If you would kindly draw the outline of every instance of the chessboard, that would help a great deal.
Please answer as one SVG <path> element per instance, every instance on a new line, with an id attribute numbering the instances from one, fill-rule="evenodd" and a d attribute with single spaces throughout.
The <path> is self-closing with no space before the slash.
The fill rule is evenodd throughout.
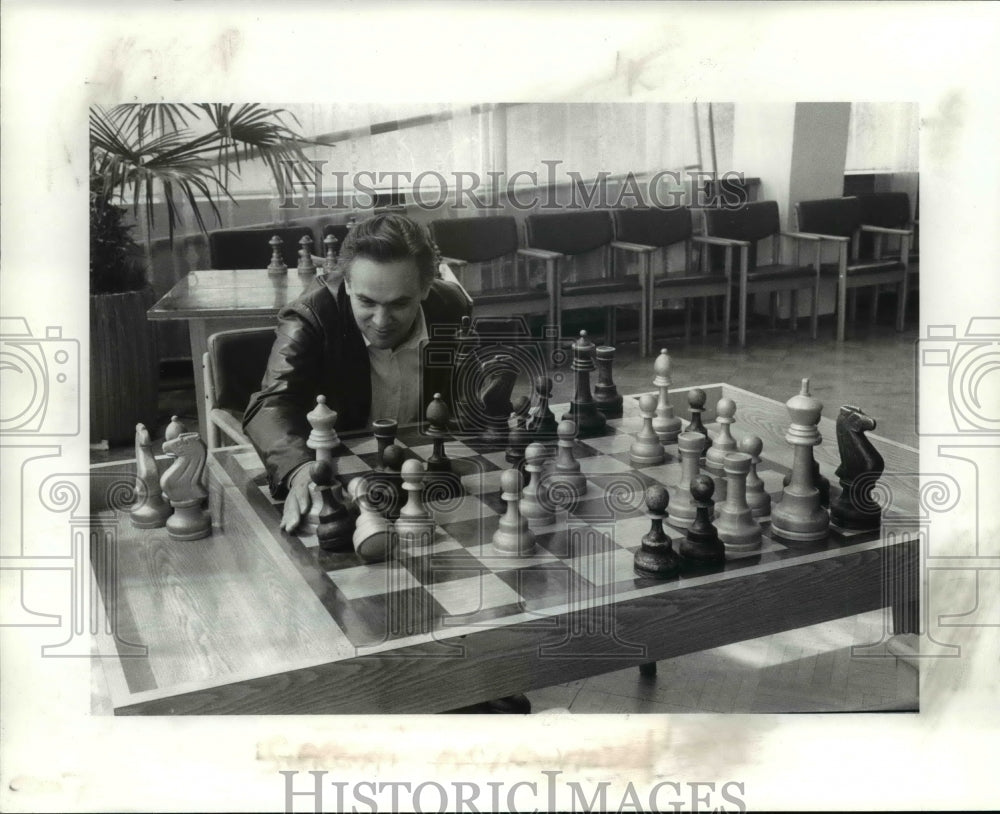
<path id="1" fill-rule="evenodd" d="M 724 564 L 687 566 L 678 577 L 664 581 L 636 575 L 632 558 L 651 526 L 643 498 L 647 486 L 665 484 L 673 499 L 682 472 L 676 444 L 666 445 L 667 461 L 656 465 L 634 465 L 628 451 L 641 424 L 636 396 L 627 396 L 622 417 L 608 421 L 603 435 L 576 440 L 574 453 L 587 480 L 586 494 L 557 511 L 553 525 L 532 527 L 537 548 L 529 557 L 497 553 L 490 541 L 505 510 L 500 484 L 501 474 L 511 467 L 505 453 L 483 445 L 476 437 L 448 440 L 445 450 L 462 485 L 462 495 L 425 496 L 436 522 L 432 544 L 400 549 L 388 562 L 366 563 L 356 554 L 323 551 L 314 535 L 290 535 L 277 529 L 283 505 L 269 495 L 262 464 L 253 449 L 244 447 L 216 450 L 217 460 L 302 571 L 323 606 L 356 648 L 403 643 L 411 637 L 440 637 L 464 629 L 479 629 L 551 618 L 570 609 L 608 605 L 671 584 L 679 587 L 766 571 L 782 565 L 828 558 L 838 549 L 878 547 L 880 530 L 855 532 L 832 528 L 824 540 L 807 544 L 784 542 L 771 533 L 769 517 L 760 518 L 764 540 L 758 550 L 728 553 Z M 376 468 L 377 441 L 370 435 L 342 436 L 336 460 L 337 479 L 343 484 Z M 756 470 L 773 502 L 779 498 L 789 469 L 774 458 L 791 459 L 787 446 L 778 457 L 765 449 Z M 415 427 L 400 427 L 394 442 L 411 456 L 426 460 L 432 452 L 431 440 Z M 736 438 L 761 431 L 752 412 L 737 416 L 731 431 Z M 668 521 L 664 526 L 677 552 L 685 532 Z M 838 493 L 832 466 L 823 464 L 820 471 L 833 482 L 831 498 Z M 720 429 L 709 411 L 705 422 L 711 436 Z M 551 405 L 556 416 L 562 416 L 569 405 Z"/>

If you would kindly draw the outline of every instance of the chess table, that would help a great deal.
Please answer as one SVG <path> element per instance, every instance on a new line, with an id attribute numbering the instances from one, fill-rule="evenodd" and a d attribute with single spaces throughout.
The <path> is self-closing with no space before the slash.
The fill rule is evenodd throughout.
<path id="1" fill-rule="evenodd" d="M 520 559 L 495 554 L 489 541 L 500 514 L 499 474 L 508 467 L 503 452 L 486 452 L 471 438 L 446 445 L 466 492 L 463 498 L 428 498 L 438 518 L 432 546 L 404 550 L 389 563 L 364 564 L 355 554 L 324 553 L 313 538 L 279 531 L 280 507 L 268 496 L 259 459 L 250 447 L 228 447 L 211 452 L 206 469 L 214 535 L 195 542 L 172 542 L 163 530 L 134 530 L 124 506 L 94 507 L 92 564 L 108 622 L 97 636 L 115 714 L 427 713 L 439 711 L 890 606 L 885 633 L 915 631 L 918 563 L 917 451 L 872 434 L 868 436 L 886 460 L 887 499 L 881 532 L 832 533 L 823 543 L 786 545 L 765 532 L 761 550 L 727 557 L 726 565 L 696 568 L 666 581 L 638 577 L 631 560 L 650 524 L 641 497 L 646 484 L 677 484 L 680 468 L 673 444 L 663 465 L 640 467 L 629 464 L 628 447 L 640 424 L 635 396 L 626 396 L 624 418 L 610 422 L 608 435 L 577 441 L 577 456 L 588 479 L 588 493 L 549 528 L 536 529 L 537 553 Z M 779 494 L 793 454 L 783 435 L 789 423 L 785 405 L 726 384 L 704 385 L 709 409 L 724 395 L 738 404 L 733 436 L 758 435 L 765 442 L 759 472 L 771 494 Z M 369 437 L 345 438 L 337 474 L 345 481 L 373 467 L 377 444 Z M 824 416 L 819 426 L 825 442 L 814 453 L 836 496 L 838 459 L 833 420 Z M 118 464 L 92 468 L 92 493 L 118 494 L 129 473 Z M 430 454 L 430 440 L 401 428 L 398 443 L 422 458 Z M 686 404 L 686 390 L 671 391 L 675 407 Z M 704 416 L 710 432 L 718 430 L 711 408 Z M 684 532 L 667 525 L 676 549 Z"/>

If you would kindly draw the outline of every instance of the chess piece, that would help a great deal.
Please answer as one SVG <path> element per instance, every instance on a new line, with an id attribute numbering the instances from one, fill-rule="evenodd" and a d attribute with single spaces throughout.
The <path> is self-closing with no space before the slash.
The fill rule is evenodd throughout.
<path id="1" fill-rule="evenodd" d="M 669 395 L 669 387 L 671 383 L 671 363 L 669 355 L 666 349 L 661 349 L 660 353 L 654 363 L 654 375 L 653 384 L 659 389 L 659 397 L 656 409 L 656 413 L 652 427 L 663 444 L 675 444 L 681 428 L 681 421 L 675 414 Z"/>
<path id="2" fill-rule="evenodd" d="M 712 523 L 714 482 L 708 475 L 700 474 L 692 481 L 689 492 L 696 511 L 695 518 L 680 545 L 680 553 L 684 560 L 693 563 L 722 563 L 725 559 L 725 547 Z"/>
<path id="3" fill-rule="evenodd" d="M 727 551 L 751 551 L 760 548 L 762 537 L 760 525 L 753 517 L 752 512 L 746 500 L 746 479 L 751 467 L 752 460 L 749 454 L 734 452 L 726 456 L 724 463 L 724 472 L 727 482 L 727 495 L 725 501 L 717 509 L 715 524 L 718 535 L 723 542 Z"/>
<path id="4" fill-rule="evenodd" d="M 330 278 L 335 273 L 337 266 L 336 248 L 337 240 L 333 234 L 328 234 L 324 239 L 325 254 L 321 270 L 317 270 L 317 276 L 321 277 L 325 280 Z"/>
<path id="5" fill-rule="evenodd" d="M 731 433 L 730 426 L 735 421 L 736 404 L 732 399 L 723 398 L 718 401 L 716 411 L 716 420 L 720 427 L 720 431 L 705 454 L 705 466 L 712 475 L 722 475 L 724 471 L 725 458 L 729 454 L 737 451 L 737 444 Z M 721 495 L 719 499 L 724 499 Z"/>
<path id="6" fill-rule="evenodd" d="M 811 467 L 812 474 L 811 477 L 812 482 L 819 491 L 820 499 L 820 505 L 828 509 L 830 505 L 830 483 L 828 479 L 822 475 L 818 461 L 813 457 Z M 792 475 L 790 471 L 784 476 L 782 484 L 785 488 L 790 484 Z"/>
<path id="7" fill-rule="evenodd" d="M 522 476 L 516 469 L 504 470 L 500 477 L 502 490 L 501 497 L 506 503 L 506 512 L 500 519 L 492 538 L 493 547 L 500 554 L 522 557 L 531 555 L 535 550 L 534 534 L 529 528 L 527 518 L 522 516 L 519 505 L 522 487 Z"/>
<path id="8" fill-rule="evenodd" d="M 496 353 L 482 361 L 480 367 L 480 377 L 483 383 L 478 392 L 475 425 L 485 427 L 480 436 L 481 441 L 496 451 L 506 450 L 508 431 L 507 421 L 513 409 L 511 395 L 518 373 L 513 357 L 508 354 Z"/>
<path id="9" fill-rule="evenodd" d="M 526 428 L 531 434 L 534 440 L 544 444 L 554 452 L 557 438 L 558 421 L 549 406 L 553 387 L 552 378 L 540 375 L 534 379 L 534 386 L 535 404 L 530 408 L 526 424 Z"/>
<path id="10" fill-rule="evenodd" d="M 376 505 L 380 512 L 391 520 L 395 520 L 399 515 L 400 510 L 404 503 L 406 494 L 402 486 L 401 468 L 407 459 L 405 451 L 394 443 L 384 449 L 382 455 L 384 466 L 381 471 L 372 473 L 372 483 L 369 489 L 369 501 Z"/>
<path id="11" fill-rule="evenodd" d="M 656 406 L 656 397 L 651 394 L 644 394 L 638 398 L 639 409 L 642 419 L 642 426 L 630 447 L 629 454 L 632 463 L 638 465 L 654 465 L 663 463 L 665 459 L 664 449 L 653 427 L 653 423 Z"/>
<path id="12" fill-rule="evenodd" d="M 299 273 L 304 274 L 315 275 L 316 269 L 312 256 L 311 248 L 313 243 L 313 238 L 307 235 L 303 235 L 299 241 L 298 260 L 297 269 Z"/>
<path id="13" fill-rule="evenodd" d="M 689 391 L 688 400 L 691 418 L 686 431 L 700 433 L 705 439 L 702 453 L 703 457 L 712 444 L 712 442 L 702 421 L 702 416 L 707 398 L 705 392 L 699 388 L 695 388 Z"/>
<path id="14" fill-rule="evenodd" d="M 164 500 L 160 484 L 161 476 L 152 449 L 151 437 L 145 425 L 139 422 L 136 426 L 135 444 L 136 462 L 136 478 L 135 485 L 136 501 L 130 509 L 130 521 L 134 527 L 142 529 L 162 528 L 165 524 L 172 511 L 170 504 Z"/>
<path id="15" fill-rule="evenodd" d="M 814 460 L 812 447 L 821 443 L 822 439 L 817 427 L 822 410 L 822 403 L 809 394 L 809 379 L 803 379 L 800 392 L 786 403 L 792 422 L 784 438 L 794 447 L 792 471 L 789 484 L 784 488 L 781 499 L 772 508 L 771 531 L 783 540 L 795 542 L 808 542 L 821 541 L 827 536 L 830 519 L 828 512 L 822 507 L 820 493 L 814 478 Z"/>
<path id="16" fill-rule="evenodd" d="M 423 500 L 424 479 L 426 474 L 425 463 L 416 459 L 408 459 L 403 463 L 401 473 L 403 488 L 407 495 L 406 503 L 402 507 L 395 523 L 395 530 L 399 546 L 403 548 L 412 548 L 432 545 L 434 538 L 435 522 L 432 514 L 427 508 Z"/>
<path id="17" fill-rule="evenodd" d="M 669 522 L 676 527 L 683 528 L 690 527 L 696 516 L 696 504 L 692 497 L 691 488 L 694 481 L 699 475 L 699 462 L 704 443 L 704 437 L 698 432 L 684 431 L 678 435 L 678 450 L 681 461 L 681 477 L 670 508 Z"/>
<path id="18" fill-rule="evenodd" d="M 177 415 L 173 415 L 165 431 L 164 437 L 164 441 L 170 441 L 175 439 L 181 435 L 187 432 L 186 426 L 182 423 Z"/>
<path id="19" fill-rule="evenodd" d="M 521 470 L 525 457 L 525 451 L 532 438 L 526 429 L 527 414 L 530 407 L 530 400 L 522 395 L 515 400 L 510 419 L 510 427 L 508 437 L 508 445 L 505 456 L 506 460 L 517 468 Z"/>
<path id="20" fill-rule="evenodd" d="M 440 393 L 435 393 L 426 411 L 426 418 L 428 425 L 426 435 L 432 439 L 433 445 L 432 454 L 427 460 L 427 472 L 432 473 L 450 473 L 453 465 L 446 455 L 444 445 L 445 439 L 449 437 L 448 427 L 450 419 L 450 410 L 442 398 Z"/>
<path id="21" fill-rule="evenodd" d="M 765 491 L 764 484 L 757 472 L 757 466 L 761 460 L 760 456 L 763 448 L 762 440 L 757 436 L 750 435 L 743 438 L 738 445 L 739 451 L 751 456 L 751 466 L 746 482 L 746 499 L 754 518 L 758 519 L 771 516 L 771 499 L 769 494 Z"/>
<path id="22" fill-rule="evenodd" d="M 634 554 L 634 571 L 638 576 L 660 579 L 667 579 L 676 576 L 680 569 L 680 559 L 673 549 L 670 537 L 664 532 L 663 521 L 667 516 L 669 497 L 667 489 L 660 485 L 654 485 L 647 488 L 645 492 L 646 510 L 651 522 L 651 528 L 641 541 L 641 546 Z"/>
<path id="23" fill-rule="evenodd" d="M 316 406 L 306 415 L 311 431 L 306 441 L 307 447 L 315 451 L 317 460 L 331 461 L 333 457 L 333 451 L 341 446 L 341 442 L 334 428 L 338 417 L 337 412 L 327 407 L 325 395 L 317 395 L 316 400 Z"/>
<path id="24" fill-rule="evenodd" d="M 568 411 L 562 419 L 575 422 L 580 437 L 591 437 L 603 433 L 606 427 L 606 418 L 597 408 L 590 389 L 590 372 L 595 369 L 594 356 L 595 345 L 588 340 L 586 330 L 581 330 L 579 338 L 572 346 L 573 358 L 571 367 L 575 375 L 575 392 Z"/>
<path id="25" fill-rule="evenodd" d="M 613 366 L 616 350 L 613 346 L 598 346 L 595 352 L 595 361 L 597 369 L 598 378 L 594 388 L 594 400 L 599 411 L 608 419 L 620 418 L 623 413 L 623 399 L 613 381 Z"/>
<path id="26" fill-rule="evenodd" d="M 528 476 L 526 484 L 523 488 L 520 509 L 522 516 L 527 519 L 531 527 L 548 526 L 555 522 L 555 514 L 549 502 L 547 494 L 547 485 L 542 481 L 546 462 L 550 459 L 548 450 L 543 444 L 536 442 L 528 445 L 525 451 L 524 467 Z"/>
<path id="27" fill-rule="evenodd" d="M 202 473 L 205 467 L 207 449 L 199 433 L 185 433 L 164 442 L 163 449 L 167 453 L 176 457 L 160 479 L 160 487 L 164 496 L 169 500 L 173 513 L 166 521 L 166 529 L 171 539 L 184 541 L 201 539 L 210 535 L 212 528 L 210 515 L 201 505 L 209 495 L 202 483 Z"/>
<path id="28" fill-rule="evenodd" d="M 569 420 L 563 420 L 557 425 L 558 446 L 554 468 L 546 473 L 543 482 L 553 497 L 567 495 L 577 498 L 584 497 L 587 488 L 586 479 L 582 473 L 580 463 L 575 459 L 574 449 L 577 430 L 575 423 Z"/>
<path id="29" fill-rule="evenodd" d="M 840 528 L 854 530 L 877 530 L 881 524 L 881 507 L 872 497 L 873 487 L 884 471 L 885 461 L 864 433 L 876 429 L 876 421 L 857 407 L 846 405 L 840 408 L 836 424 L 836 432 L 841 462 L 835 473 L 841 486 L 841 494 L 831 505 L 831 521 Z"/>
<path id="30" fill-rule="evenodd" d="M 355 523 L 355 528 L 352 538 L 354 549 L 361 559 L 368 563 L 385 561 L 391 556 L 394 537 L 390 523 L 377 509 L 369 497 L 372 485 L 366 477 L 356 477 L 348 483 L 348 493 L 355 502 L 359 513 Z"/>
<path id="31" fill-rule="evenodd" d="M 283 241 L 278 235 L 274 235 L 268 242 L 272 249 L 271 261 L 267 268 L 269 275 L 282 275 L 287 273 L 287 267 L 283 260 L 281 252 L 281 248 Z"/>
<path id="32" fill-rule="evenodd" d="M 392 419 L 378 419 L 372 422 L 373 430 L 373 434 L 376 440 L 377 446 L 376 460 L 374 467 L 376 471 L 383 471 L 385 468 L 384 455 L 386 448 L 394 443 L 398 427 L 397 421 Z"/>
<path id="33" fill-rule="evenodd" d="M 334 472 L 332 463 L 325 460 L 318 460 L 310 465 L 310 477 L 320 500 L 320 507 L 316 534 L 320 548 L 326 551 L 343 553 L 353 550 L 353 534 L 355 530 L 355 518 L 343 504 L 340 493 L 334 494 Z"/>

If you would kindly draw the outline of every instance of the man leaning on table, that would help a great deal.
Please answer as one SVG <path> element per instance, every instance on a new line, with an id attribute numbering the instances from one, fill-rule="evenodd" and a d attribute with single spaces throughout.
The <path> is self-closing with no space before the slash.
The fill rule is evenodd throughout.
<path id="1" fill-rule="evenodd" d="M 271 494 L 286 501 L 281 528 L 293 532 L 309 507 L 309 466 L 316 454 L 305 445 L 311 428 L 306 417 L 319 393 L 326 396 L 328 405 L 338 413 L 337 430 L 365 429 L 374 419 L 391 418 L 402 424 L 417 422 L 428 394 L 439 393 L 449 400 L 451 370 L 424 367 L 421 375 L 420 352 L 435 325 L 454 326 L 471 313 L 472 301 L 441 260 L 427 229 L 401 215 L 383 213 L 358 224 L 350 231 L 339 253 L 337 271 L 325 284 L 309 289 L 279 312 L 276 336 L 260 391 L 251 396 L 242 425 L 265 465 Z M 501 713 L 530 713 L 530 701 L 517 694 L 458 711 Z"/>
<path id="2" fill-rule="evenodd" d="M 337 431 L 363 430 L 375 419 L 395 419 L 401 425 L 418 421 L 425 401 L 438 391 L 449 400 L 451 371 L 426 367 L 421 378 L 420 350 L 435 325 L 456 327 L 471 311 L 472 301 L 441 260 L 427 229 L 399 214 L 381 214 L 357 224 L 349 233 L 340 250 L 337 269 L 323 285 L 313 286 L 279 312 L 276 335 L 260 390 L 252 396 L 243 418 L 243 428 L 263 460 L 272 496 L 286 499 L 282 527 L 292 533 L 309 507 L 309 464 L 315 460 L 315 452 L 305 445 L 311 429 L 306 417 L 321 393 L 338 416 Z"/>

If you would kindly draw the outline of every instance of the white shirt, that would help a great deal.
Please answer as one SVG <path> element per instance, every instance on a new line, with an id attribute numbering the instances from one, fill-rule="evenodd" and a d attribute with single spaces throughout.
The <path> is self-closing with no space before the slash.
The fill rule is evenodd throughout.
<path id="1" fill-rule="evenodd" d="M 422 307 L 409 337 L 395 349 L 381 349 L 373 347 L 365 336 L 365 341 L 370 361 L 372 402 L 369 420 L 394 419 L 401 425 L 415 423 L 420 415 L 421 368 L 420 351 L 428 336 Z"/>

